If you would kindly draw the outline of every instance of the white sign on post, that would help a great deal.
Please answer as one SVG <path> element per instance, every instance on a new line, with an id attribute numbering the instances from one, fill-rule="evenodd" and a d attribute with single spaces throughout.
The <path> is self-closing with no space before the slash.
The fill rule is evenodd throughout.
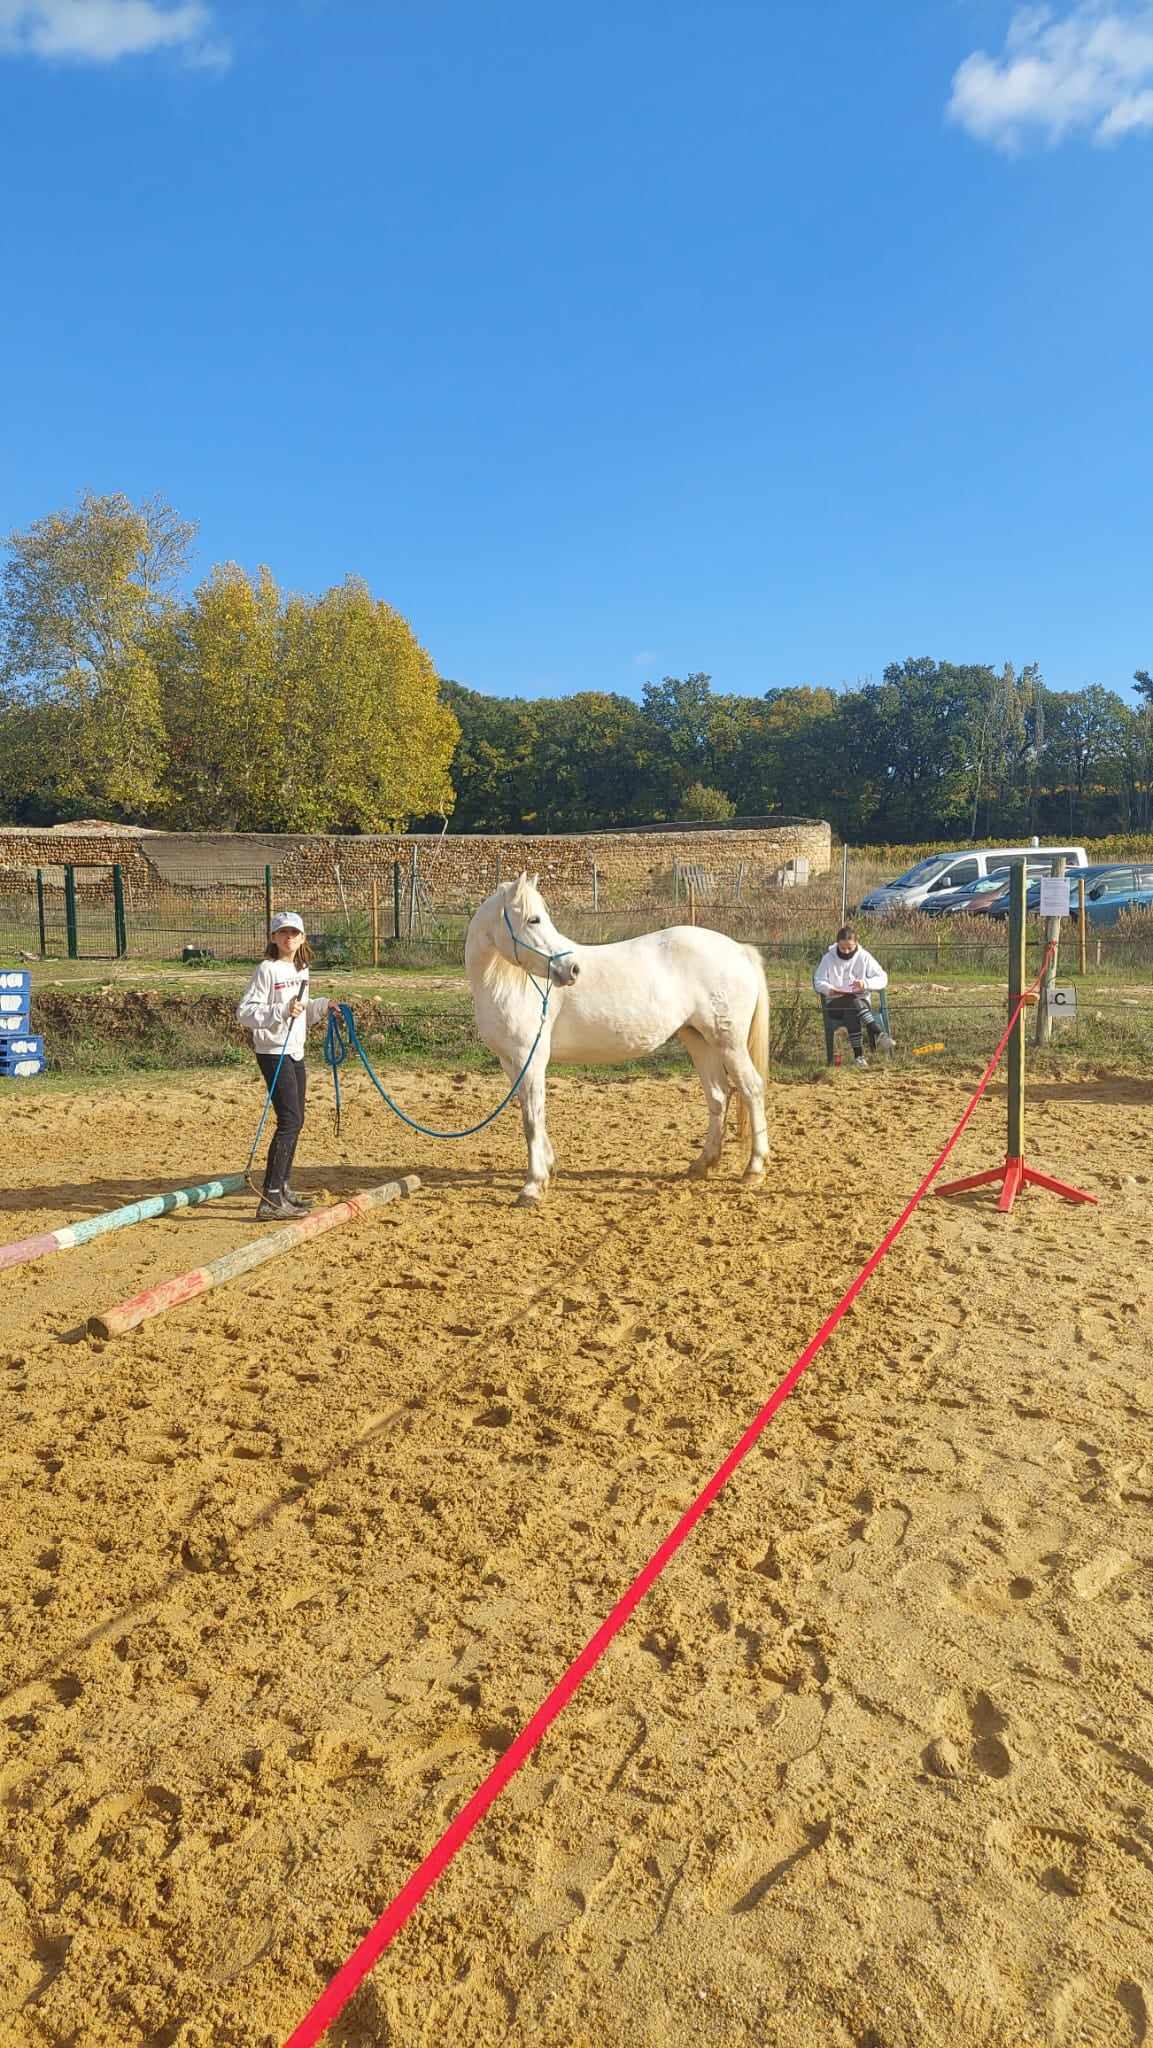
<path id="1" fill-rule="evenodd" d="M 1068 877 L 1042 877 L 1040 881 L 1040 896 L 1039 909 L 1041 917 L 1067 917 L 1070 912 L 1070 885 Z"/>
<path id="2" fill-rule="evenodd" d="M 1049 1012 L 1054 1022 L 1068 1022 L 1075 1023 L 1077 1019 L 1077 990 L 1075 984 L 1055 985 L 1050 989 L 1048 997 Z"/>

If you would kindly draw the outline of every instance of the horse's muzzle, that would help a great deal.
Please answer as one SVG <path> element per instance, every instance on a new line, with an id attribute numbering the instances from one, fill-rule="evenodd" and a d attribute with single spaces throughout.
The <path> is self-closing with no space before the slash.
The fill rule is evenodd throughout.
<path id="1" fill-rule="evenodd" d="M 580 972 L 579 962 L 562 960 L 553 965 L 552 977 L 557 986 L 568 986 L 578 980 Z"/>

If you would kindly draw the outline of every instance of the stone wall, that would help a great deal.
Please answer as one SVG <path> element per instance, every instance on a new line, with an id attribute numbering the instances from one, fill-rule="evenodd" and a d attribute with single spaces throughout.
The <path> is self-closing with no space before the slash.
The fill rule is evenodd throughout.
<path id="1" fill-rule="evenodd" d="M 400 860 L 407 884 L 414 852 L 420 878 L 429 900 L 436 905 L 479 900 L 501 878 L 529 869 L 556 905 L 591 902 L 594 884 L 602 904 L 625 903 L 667 894 L 675 864 L 703 873 L 706 892 L 746 894 L 771 885 L 787 861 L 806 857 L 815 876 L 831 866 L 831 827 L 820 820 L 784 820 L 708 829 L 675 828 L 551 836 L 422 835 L 336 838 L 323 836 L 168 834 L 113 830 L 0 828 L 0 889 L 30 883 L 38 867 L 51 887 L 62 886 L 64 863 L 76 863 L 78 893 L 104 895 L 110 890 L 110 863 L 122 865 L 128 901 L 139 903 L 178 888 L 201 890 L 262 882 L 265 862 L 273 868 L 277 901 L 313 906 L 339 901 L 342 885 L 349 898 L 363 904 L 373 881 L 391 892 L 394 861 Z"/>

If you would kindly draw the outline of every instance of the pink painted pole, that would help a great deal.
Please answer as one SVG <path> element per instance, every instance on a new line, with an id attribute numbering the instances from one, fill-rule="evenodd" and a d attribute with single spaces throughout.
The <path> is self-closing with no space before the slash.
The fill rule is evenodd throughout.
<path id="1" fill-rule="evenodd" d="M 408 1197 L 420 1187 L 419 1176 L 409 1175 L 308 1215 L 200 1267 L 143 1292 L 88 1319 L 88 1333 L 101 1339 L 121 1335 L 151 1318 L 238 1277 L 271 1258 L 295 1251 L 299 1246 L 394 1199 Z"/>

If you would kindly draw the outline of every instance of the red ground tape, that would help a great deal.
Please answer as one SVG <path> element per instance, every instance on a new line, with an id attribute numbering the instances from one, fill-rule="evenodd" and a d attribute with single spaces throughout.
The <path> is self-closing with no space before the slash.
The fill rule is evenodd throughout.
<path id="1" fill-rule="evenodd" d="M 1029 989 L 1017 1005 L 976 1090 L 947 1143 L 897 1219 L 817 1332 L 755 1417 L 738 1442 L 451 1824 L 411 1876 L 285 2043 L 283 2048 L 311 2048 L 333 2023 L 366 1976 L 449 1865 L 496 1799 L 527 1759 L 752 1448 L 827 1341 L 917 1209 L 955 1147 L 988 1086 Z"/>

